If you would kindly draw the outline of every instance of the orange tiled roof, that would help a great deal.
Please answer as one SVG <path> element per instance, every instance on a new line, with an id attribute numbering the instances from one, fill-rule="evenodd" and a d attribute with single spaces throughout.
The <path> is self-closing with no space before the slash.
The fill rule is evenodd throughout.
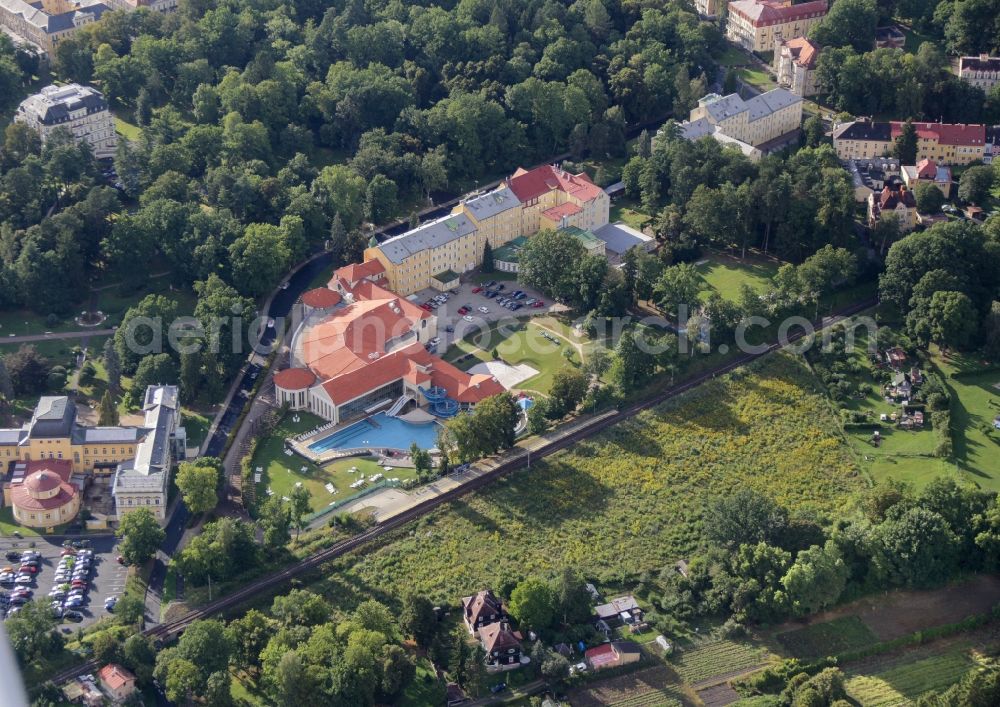
<path id="1" fill-rule="evenodd" d="M 124 686 L 129 682 L 135 682 L 135 677 L 130 671 L 119 665 L 112 663 L 101 668 L 98 674 L 100 681 L 113 690 L 117 690 Z"/>
<path id="2" fill-rule="evenodd" d="M 551 220 L 557 222 L 563 218 L 574 215 L 583 211 L 581 207 L 572 202 L 563 202 L 565 203 L 549 208 L 542 212 L 542 215 Z"/>
<path id="3" fill-rule="evenodd" d="M 345 280 L 350 283 L 354 283 L 369 277 L 380 275 L 385 273 L 384 267 L 380 261 L 376 259 L 372 259 L 363 263 L 346 265 L 338 269 L 333 273 L 335 277 Z"/>
<path id="4" fill-rule="evenodd" d="M 599 196 L 603 191 L 591 181 L 585 173 L 572 174 L 560 168 L 549 165 L 545 165 L 529 171 L 519 168 L 508 181 L 508 186 L 522 202 L 537 198 L 555 189 L 560 190 L 573 197 L 583 202 L 589 201 Z"/>
<path id="5" fill-rule="evenodd" d="M 305 305 L 319 309 L 324 309 L 334 306 L 339 303 L 342 299 L 339 293 L 326 287 L 318 287 L 305 292 L 302 296 L 302 301 Z"/>
<path id="6" fill-rule="evenodd" d="M 919 138 L 933 140 L 943 145 L 968 146 L 984 145 L 986 129 L 983 124 L 951 124 L 920 122 L 913 123 Z M 891 124 L 891 139 L 895 139 L 901 134 L 904 123 L 894 120 Z"/>

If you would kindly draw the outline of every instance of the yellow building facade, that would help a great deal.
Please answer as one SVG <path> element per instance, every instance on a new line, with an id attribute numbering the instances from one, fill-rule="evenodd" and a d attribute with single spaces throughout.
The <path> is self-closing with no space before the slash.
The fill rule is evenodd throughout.
<path id="1" fill-rule="evenodd" d="M 450 215 L 422 224 L 418 227 L 380 243 L 374 243 L 364 251 L 364 261 L 378 260 L 385 270 L 386 287 L 403 296 L 435 285 L 435 276 L 449 271 L 460 274 L 480 266 L 486 243 L 496 249 L 520 236 L 533 234 L 542 228 L 558 228 L 560 223 L 553 211 L 548 219 L 542 214 L 553 209 L 564 209 L 567 213 L 565 224 L 592 231 L 608 223 L 610 198 L 585 175 L 572 175 L 556 167 L 546 165 L 529 171 L 520 169 L 495 190 L 464 199 L 454 207 Z"/>

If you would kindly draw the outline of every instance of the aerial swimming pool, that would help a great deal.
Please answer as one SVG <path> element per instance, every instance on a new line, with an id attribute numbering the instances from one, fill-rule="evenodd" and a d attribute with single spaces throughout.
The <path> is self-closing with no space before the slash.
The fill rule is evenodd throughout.
<path id="1" fill-rule="evenodd" d="M 309 450 L 317 454 L 336 449 L 367 447 L 376 448 L 409 449 L 414 442 L 422 449 L 428 450 L 436 447 L 439 424 L 435 422 L 416 424 L 392 417 L 382 412 L 370 418 L 375 424 L 366 419 L 334 432 L 308 446 Z"/>

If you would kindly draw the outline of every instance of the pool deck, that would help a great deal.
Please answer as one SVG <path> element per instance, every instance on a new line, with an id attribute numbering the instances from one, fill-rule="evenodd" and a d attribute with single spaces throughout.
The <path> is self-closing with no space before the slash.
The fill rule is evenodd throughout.
<path id="1" fill-rule="evenodd" d="M 303 436 L 285 441 L 294 452 L 320 466 L 338 460 L 351 457 L 370 456 L 386 459 L 395 466 L 412 466 L 409 456 L 409 449 L 401 449 L 389 447 L 369 445 L 358 447 L 329 449 L 318 453 L 310 448 L 310 445 L 350 427 L 365 421 L 366 417 L 338 425 L 322 426 Z M 410 463 L 400 462 L 400 456 L 388 457 L 387 451 L 404 453 L 403 458 Z M 429 450 L 433 455 L 438 449 L 434 448 Z"/>

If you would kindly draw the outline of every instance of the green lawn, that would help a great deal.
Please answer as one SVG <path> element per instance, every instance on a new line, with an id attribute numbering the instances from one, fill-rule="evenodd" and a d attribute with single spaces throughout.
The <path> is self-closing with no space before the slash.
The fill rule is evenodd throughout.
<path id="1" fill-rule="evenodd" d="M 466 354 L 473 354 L 474 358 L 467 359 L 456 365 L 466 370 L 479 362 L 492 360 L 491 352 L 494 348 L 502 360 L 512 365 L 525 364 L 535 369 L 538 374 L 518 384 L 516 388 L 546 393 L 550 390 L 553 374 L 565 365 L 580 365 L 580 353 L 554 324 L 551 330 L 545 325 L 531 321 L 519 320 L 515 327 L 506 326 L 502 331 L 495 325 L 487 331 L 477 331 L 468 338 L 457 341 L 444 356 L 447 361 L 454 361 Z M 565 350 L 573 350 L 572 363 L 568 363 L 564 355 Z M 559 343 L 554 343 L 543 336 L 544 332 L 559 339 Z"/>
<path id="2" fill-rule="evenodd" d="M 778 264 L 773 261 L 751 257 L 743 260 L 721 253 L 712 251 L 707 253 L 696 266 L 704 281 L 703 296 L 707 297 L 712 291 L 716 291 L 725 298 L 734 301 L 738 299 L 741 286 L 746 283 L 762 293 L 771 288 L 771 279 L 778 269 Z"/>
<path id="3" fill-rule="evenodd" d="M 777 87 L 776 83 L 769 74 L 762 70 L 757 68 L 742 68 L 737 70 L 737 76 L 746 83 L 764 92 L 765 92 Z"/>
<path id="4" fill-rule="evenodd" d="M 182 410 L 182 424 L 185 428 L 187 435 L 187 445 L 190 447 L 200 447 L 206 436 L 212 421 L 211 417 L 191 410 Z"/>
<path id="5" fill-rule="evenodd" d="M 349 486 L 363 474 L 367 477 L 380 472 L 387 476 L 397 477 L 403 480 L 416 477 L 413 469 L 397 468 L 390 473 L 385 472 L 375 461 L 365 458 L 353 458 L 341 460 L 321 467 L 305 460 L 297 455 L 289 456 L 284 453 L 284 440 L 310 430 L 323 423 L 322 418 L 299 412 L 299 422 L 294 422 L 294 416 L 290 413 L 269 437 L 259 443 L 252 462 L 252 469 L 262 468 L 262 478 L 257 487 L 258 499 L 265 498 L 268 487 L 279 497 L 289 496 L 298 483 L 302 485 L 311 493 L 313 511 L 319 511 L 331 502 L 340 501 L 357 492 Z M 332 495 L 324 486 L 330 482 L 338 491 Z M 350 473 L 350 467 L 358 467 L 358 473 Z"/>
<path id="6" fill-rule="evenodd" d="M 404 588 L 424 593 L 436 601 L 452 603 L 475 588 L 495 583 L 497 577 L 555 574 L 561 566 L 574 566 L 598 585 L 622 586 L 638 582 L 643 572 L 656 573 L 702 546 L 702 519 L 708 500 L 744 487 L 760 489 L 802 516 L 818 516 L 831 512 L 867 486 L 840 435 L 826 401 L 800 359 L 780 353 L 705 385 L 533 465 L 530 473 L 517 473 L 424 517 L 416 531 L 408 527 L 386 540 L 379 548 L 360 558 L 348 556 L 331 564 L 315 588 L 344 610 L 369 597 L 394 603 Z"/>
<path id="7" fill-rule="evenodd" d="M 120 135 L 131 141 L 138 141 L 141 137 L 141 128 L 134 124 L 117 115 L 115 117 L 116 132 Z"/>
<path id="8" fill-rule="evenodd" d="M 37 537 L 41 534 L 34 529 L 22 526 L 14 520 L 11 506 L 5 506 L 0 509 L 0 535 L 5 536 L 11 536 L 15 530 L 25 537 Z"/>
<path id="9" fill-rule="evenodd" d="M 416 672 L 415 679 L 407 686 L 397 703 L 401 707 L 424 707 L 430 705 L 439 705 L 444 703 L 445 697 L 445 686 L 438 678 L 430 661 L 426 658 L 421 657 L 416 660 Z"/>
<path id="10" fill-rule="evenodd" d="M 652 217 L 647 213 L 643 211 L 641 206 L 632 199 L 624 198 L 620 198 L 613 203 L 610 209 L 609 216 L 609 223 L 623 222 L 632 227 L 641 230 L 651 221 Z"/>
<path id="11" fill-rule="evenodd" d="M 726 42 L 725 50 L 716 60 L 720 65 L 729 67 L 736 66 L 742 66 L 750 63 L 750 59 L 744 53 Z"/>
<path id="12" fill-rule="evenodd" d="M 969 371 L 973 373 L 981 368 L 982 363 L 966 356 L 956 355 L 945 357 L 935 350 L 932 359 L 933 365 L 940 371 L 953 396 L 952 411 L 952 426 L 955 431 L 954 446 L 956 464 L 952 464 L 952 470 L 956 468 L 966 479 L 988 490 L 1000 491 L 1000 465 L 996 462 L 1000 452 L 1000 430 L 993 429 L 992 422 L 1000 413 L 1000 372 L 985 373 L 957 379 L 951 378 L 951 374 L 958 371 Z"/>

